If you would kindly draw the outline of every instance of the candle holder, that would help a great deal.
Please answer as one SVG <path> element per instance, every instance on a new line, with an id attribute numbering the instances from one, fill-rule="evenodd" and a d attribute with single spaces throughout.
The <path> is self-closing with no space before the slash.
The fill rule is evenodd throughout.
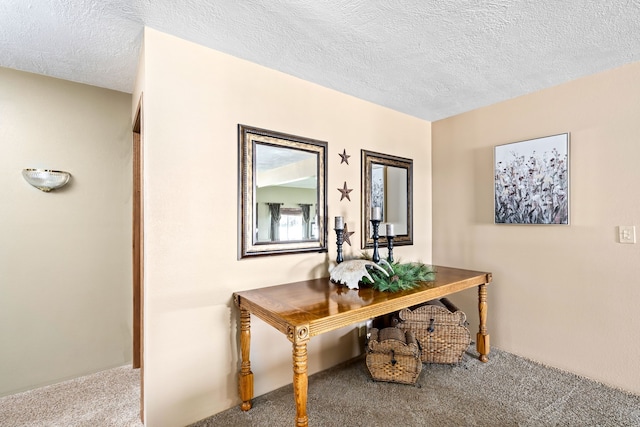
<path id="1" fill-rule="evenodd" d="M 378 253 L 379 245 L 379 226 L 381 221 L 378 219 L 372 219 L 369 221 L 371 221 L 373 229 L 373 254 L 372 258 L 373 262 L 378 263 L 379 263 L 380 259 L 379 252 Z"/>
<path id="2" fill-rule="evenodd" d="M 338 264 L 344 261 L 343 256 L 343 252 L 342 248 L 344 241 L 344 229 L 336 229 L 338 228 L 334 229 L 336 233 L 337 239 L 336 244 L 337 242 L 337 254 L 336 261 Z"/>
<path id="3" fill-rule="evenodd" d="M 394 237 L 392 234 L 391 236 L 387 236 L 387 241 L 388 255 L 387 260 L 390 264 L 394 262 L 393 253 L 393 241 Z"/>

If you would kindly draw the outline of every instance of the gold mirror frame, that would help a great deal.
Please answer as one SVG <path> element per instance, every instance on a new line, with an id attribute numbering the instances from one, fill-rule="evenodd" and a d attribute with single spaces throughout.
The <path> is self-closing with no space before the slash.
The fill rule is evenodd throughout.
<path id="1" fill-rule="evenodd" d="M 362 228 L 362 248 L 372 248 L 373 244 L 371 218 L 372 194 L 372 173 L 374 165 L 404 169 L 406 170 L 406 234 L 399 234 L 394 236 L 393 242 L 394 246 L 409 245 L 413 245 L 413 181 L 412 177 L 413 173 L 413 160 L 409 159 L 365 150 L 361 150 L 361 172 Z M 387 222 L 384 217 L 379 228 L 379 246 L 384 248 L 387 244 L 387 240 L 385 236 L 385 223 Z"/>
<path id="2" fill-rule="evenodd" d="M 327 252 L 327 197 L 326 193 L 327 179 L 326 167 L 327 163 L 327 142 L 238 124 L 238 163 L 239 179 L 238 187 L 239 191 L 238 200 L 238 259 L 256 256 L 287 254 L 307 252 Z M 302 151 L 316 155 L 317 161 L 317 192 L 316 196 L 317 232 L 317 238 L 304 240 L 268 241 L 257 241 L 256 214 L 257 209 L 256 204 L 257 197 L 256 186 L 256 144 Z"/>

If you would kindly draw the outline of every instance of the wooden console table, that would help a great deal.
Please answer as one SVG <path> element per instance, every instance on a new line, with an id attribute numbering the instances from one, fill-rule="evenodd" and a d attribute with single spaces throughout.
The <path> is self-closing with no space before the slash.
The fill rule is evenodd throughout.
<path id="1" fill-rule="evenodd" d="M 296 408 L 296 426 L 308 426 L 308 419 L 306 410 L 308 382 L 307 369 L 307 344 L 311 337 L 355 323 L 360 322 L 473 287 L 478 286 L 479 329 L 476 342 L 481 361 L 486 362 L 490 351 L 489 335 L 486 328 L 487 306 L 487 285 L 493 279 L 490 273 L 437 266 L 436 281 L 426 282 L 413 289 L 394 293 L 382 292 L 367 288 L 351 290 L 344 286 L 333 284 L 328 277 L 233 293 L 234 300 L 240 311 L 240 338 L 241 366 L 239 376 L 239 393 L 242 401 L 241 410 L 251 410 L 253 394 L 253 376 L 250 363 L 250 314 L 255 315 L 287 336 L 293 344 L 293 385 Z"/>

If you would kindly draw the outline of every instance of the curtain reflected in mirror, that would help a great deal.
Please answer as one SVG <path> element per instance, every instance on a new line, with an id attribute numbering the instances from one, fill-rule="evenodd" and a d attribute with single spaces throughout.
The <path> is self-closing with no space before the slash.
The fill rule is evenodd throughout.
<path id="1" fill-rule="evenodd" d="M 326 251 L 326 170 L 326 142 L 320 141 L 239 125 L 240 175 L 241 183 L 240 206 L 240 224 L 242 236 L 239 252 L 240 258 L 255 255 L 266 255 L 310 251 Z"/>
<path id="2" fill-rule="evenodd" d="M 394 245 L 413 245 L 412 208 L 412 159 L 405 158 L 362 150 L 361 155 L 362 179 L 362 248 L 368 248 L 373 247 L 373 233 L 370 221 L 371 217 L 371 208 L 375 207 L 380 208 L 381 216 L 381 224 L 393 224 Z M 379 231 L 381 245 L 386 245 L 386 227 L 380 226 Z"/>
<path id="3" fill-rule="evenodd" d="M 255 147 L 255 166 L 256 172 L 255 187 L 257 207 L 256 218 L 256 242 L 298 241 L 302 240 L 317 239 L 317 233 L 313 234 L 310 230 L 311 217 L 316 217 L 315 207 L 317 203 L 318 191 L 318 153 L 295 150 L 288 147 L 280 147 L 258 143 Z"/>

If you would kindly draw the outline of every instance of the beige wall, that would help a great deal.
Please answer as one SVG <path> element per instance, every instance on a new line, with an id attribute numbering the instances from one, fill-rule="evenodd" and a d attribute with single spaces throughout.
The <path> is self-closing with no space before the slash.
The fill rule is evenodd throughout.
<path id="1" fill-rule="evenodd" d="M 350 229 L 355 231 L 353 248 L 346 247 L 347 255 L 359 255 L 360 181 L 360 149 L 367 149 L 414 159 L 415 201 L 415 245 L 396 248 L 398 258 L 431 260 L 431 198 L 430 123 L 386 109 L 248 62 L 146 28 L 142 63 L 145 70 L 135 94 L 144 86 L 145 271 L 146 304 L 145 319 L 145 397 L 147 424 L 152 427 L 185 425 L 238 404 L 237 387 L 238 354 L 237 331 L 238 315 L 232 301 L 232 292 L 327 275 L 328 259 L 335 259 L 335 244 L 331 244 L 329 254 L 301 254 L 237 260 L 237 127 L 238 123 L 328 141 L 328 192 L 330 225 L 335 215 L 343 215 Z M 292 382 L 291 345 L 284 336 L 255 317 L 252 321 L 252 369 L 255 375 L 255 392 L 257 396 Z M 336 364 L 359 353 L 354 326 L 313 338 L 309 346 L 309 370 L 311 374 Z M 352 190 L 351 201 L 341 199 L 339 189 L 345 181 Z M 349 165 L 339 162 L 343 148 L 351 155 Z"/>
<path id="2" fill-rule="evenodd" d="M 640 342 L 637 338 L 640 330 L 640 245 L 617 244 L 617 225 L 640 225 L 640 198 L 638 192 L 640 177 L 640 62 L 536 93 L 433 123 L 433 247 L 435 263 L 493 271 L 495 281 L 489 288 L 489 332 L 494 346 L 637 393 L 640 389 Z M 493 147 L 497 145 L 570 131 L 570 226 L 493 225 Z M 455 300 L 469 313 L 475 313 L 475 292 L 469 292 Z M 476 324 L 477 313 L 470 322 Z"/>
<path id="3" fill-rule="evenodd" d="M 131 362 L 131 160 L 130 95 L 8 69 L 0 68 L 0 138 L 2 149 L 0 156 L 0 325 L 0 395 L 9 394 Z M 46 194 L 32 187 L 21 177 L 21 169 L 30 167 L 67 170 L 74 176 L 65 188 Z"/>

